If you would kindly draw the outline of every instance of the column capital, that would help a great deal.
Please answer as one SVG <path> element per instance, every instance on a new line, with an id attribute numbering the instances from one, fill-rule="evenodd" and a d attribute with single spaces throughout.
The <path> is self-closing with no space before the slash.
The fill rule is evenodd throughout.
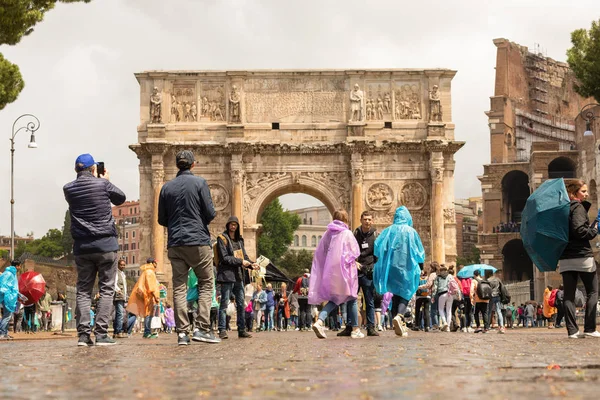
<path id="1" fill-rule="evenodd" d="M 154 188 L 158 187 L 163 184 L 164 180 L 165 172 L 164 174 L 164 169 L 152 169 L 152 184 Z"/>
<path id="2" fill-rule="evenodd" d="M 232 179 L 234 184 L 239 185 L 241 185 L 243 182 L 245 176 L 245 172 L 241 169 L 232 169 L 231 173 Z"/>

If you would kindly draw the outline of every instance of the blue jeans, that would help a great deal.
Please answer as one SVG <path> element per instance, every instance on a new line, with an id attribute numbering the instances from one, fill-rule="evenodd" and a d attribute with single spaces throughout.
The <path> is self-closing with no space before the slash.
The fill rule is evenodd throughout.
<path id="1" fill-rule="evenodd" d="M 438 295 L 436 295 L 432 298 L 431 313 L 430 311 L 431 324 L 430 324 L 433 328 L 433 326 L 438 327 L 439 323 L 438 316 L 439 318 L 438 301 Z"/>
<path id="2" fill-rule="evenodd" d="M 9 312 L 4 305 L 5 304 L 2 304 L 1 309 L 1 314 L 2 316 L 0 320 L 0 336 L 4 336 L 8 335 L 8 329 L 9 323 L 13 312 Z"/>
<path id="3" fill-rule="evenodd" d="M 114 300 L 115 314 L 115 318 L 113 326 L 115 335 L 123 332 L 123 326 L 125 310 L 124 305 L 125 301 L 123 300 L 116 300 L 115 302 Z"/>
<path id="4" fill-rule="evenodd" d="M 352 299 L 347 302 L 346 303 L 348 318 L 347 325 L 354 327 L 358 327 L 358 312 L 357 303 L 356 299 Z M 334 302 L 329 301 L 323 308 L 319 316 L 319 320 L 325 321 L 329 313 L 331 313 L 337 306 Z"/>
<path id="5" fill-rule="evenodd" d="M 137 318 L 138 317 L 134 314 L 129 313 L 128 316 L 127 328 L 127 332 L 130 336 L 131 335 L 135 325 Z"/>
<path id="6" fill-rule="evenodd" d="M 269 306 L 267 305 L 265 309 L 264 315 L 265 317 L 265 330 L 272 330 L 273 328 L 274 308 L 274 306 Z"/>
<path id="7" fill-rule="evenodd" d="M 364 275 L 360 275 L 358 279 L 359 287 L 363 290 L 364 299 L 366 307 L 366 316 L 367 322 L 366 324 L 367 328 L 373 328 L 374 326 L 375 309 L 374 308 L 374 290 L 375 292 L 373 281 L 369 279 Z"/>
<path id="8" fill-rule="evenodd" d="M 499 296 L 497 297 L 492 297 L 491 301 L 489 302 L 488 311 L 488 315 L 491 321 L 492 310 L 496 312 L 497 319 L 497 323 L 499 327 L 504 327 L 504 324 L 503 311 L 501 308 L 501 301 Z"/>
<path id="9" fill-rule="evenodd" d="M 226 318 L 227 316 L 226 311 L 229 304 L 229 299 L 232 292 L 235 297 L 237 316 L 237 324 L 238 332 L 242 332 L 245 331 L 245 321 L 244 300 L 245 302 L 243 283 L 241 282 L 237 282 L 233 283 L 221 283 L 221 297 L 219 311 L 219 320 L 218 327 L 219 331 L 226 331 Z"/>
<path id="10" fill-rule="evenodd" d="M 153 317 L 153 315 L 148 315 L 150 316 L 146 316 L 144 320 L 144 336 L 148 336 L 152 334 L 151 329 L 151 321 Z"/>

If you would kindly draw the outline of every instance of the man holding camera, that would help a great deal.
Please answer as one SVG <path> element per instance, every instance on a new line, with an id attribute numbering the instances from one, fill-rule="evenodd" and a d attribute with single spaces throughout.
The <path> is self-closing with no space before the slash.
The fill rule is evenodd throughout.
<path id="1" fill-rule="evenodd" d="M 107 334 L 115 288 L 115 281 L 117 270 L 118 235 L 110 204 L 121 205 L 127 200 L 125 194 L 110 182 L 108 171 L 104 170 L 102 162 L 101 169 L 90 154 L 82 154 L 75 160 L 75 169 L 78 178 L 63 187 L 65 198 L 69 205 L 71 220 L 71 234 L 74 240 L 73 251 L 77 268 L 76 319 L 79 338 L 77 346 L 93 346 L 95 342 L 91 341 L 90 312 L 92 293 L 96 277 L 98 277 L 99 298 L 94 329 L 96 340 L 95 344 L 101 346 L 113 345 L 117 343 Z"/>

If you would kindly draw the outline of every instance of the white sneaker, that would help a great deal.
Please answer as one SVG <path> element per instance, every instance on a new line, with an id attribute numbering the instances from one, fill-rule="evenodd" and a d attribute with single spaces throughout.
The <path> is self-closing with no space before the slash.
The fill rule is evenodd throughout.
<path id="1" fill-rule="evenodd" d="M 396 335 L 403 337 L 407 337 L 408 335 L 408 330 L 404 322 L 403 318 L 399 315 L 397 315 L 393 320 L 393 325 Z"/>
<path id="2" fill-rule="evenodd" d="M 578 330 L 576 333 L 568 336 L 568 338 L 573 339 L 580 339 L 585 338 L 586 335 L 585 334 L 581 334 Z"/>
<path id="3" fill-rule="evenodd" d="M 364 334 L 360 330 L 353 330 L 351 334 L 351 338 L 354 339 L 359 339 L 364 338 Z"/>
<path id="4" fill-rule="evenodd" d="M 585 332 L 584 335 L 588 337 L 599 338 L 600 338 L 600 332 L 596 331 L 592 332 Z"/>
<path id="5" fill-rule="evenodd" d="M 383 329 L 381 325 L 378 325 L 377 328 L 378 331 L 383 331 Z"/>
<path id="6" fill-rule="evenodd" d="M 326 339 L 327 335 L 326 337 L 324 326 L 318 322 L 317 322 L 312 325 L 312 328 L 318 338 L 322 339 Z"/>
<path id="7" fill-rule="evenodd" d="M 467 328 L 463 328 L 460 330 L 464 333 L 467 333 Z"/>

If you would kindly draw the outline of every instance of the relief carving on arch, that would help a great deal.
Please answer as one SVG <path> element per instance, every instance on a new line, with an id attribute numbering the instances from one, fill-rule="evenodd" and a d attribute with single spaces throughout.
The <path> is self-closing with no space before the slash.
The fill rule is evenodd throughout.
<path id="1" fill-rule="evenodd" d="M 393 222 L 394 217 L 395 213 L 395 210 L 387 211 L 384 210 L 380 211 L 373 211 L 373 223 L 376 225 L 381 225 L 388 226 L 392 224 Z"/>
<path id="2" fill-rule="evenodd" d="M 392 189 L 388 185 L 384 183 L 375 183 L 369 187 L 366 198 L 367 205 L 374 210 L 387 210 L 391 208 L 393 202 L 394 196 Z"/>
<path id="3" fill-rule="evenodd" d="M 303 175 L 320 182 L 331 189 L 339 200 L 343 208 L 350 210 L 350 197 L 351 189 L 349 181 L 349 174 L 346 172 L 305 172 Z"/>
<path id="4" fill-rule="evenodd" d="M 447 223 L 454 223 L 456 222 L 455 213 L 455 209 L 453 208 L 447 208 L 443 210 L 444 222 Z"/>
<path id="5" fill-rule="evenodd" d="M 404 205 L 410 210 L 419 210 L 424 207 L 427 201 L 427 192 L 424 187 L 420 183 L 416 182 L 409 182 L 404 185 L 401 190 L 399 196 L 400 205 Z"/>
<path id="6" fill-rule="evenodd" d="M 246 176 L 246 181 L 244 199 L 244 213 L 248 214 L 252 204 L 256 197 L 262 193 L 269 185 L 278 180 L 284 179 L 290 175 L 290 173 L 283 172 L 279 173 L 275 172 L 264 172 L 260 173 L 248 173 Z"/>
<path id="7" fill-rule="evenodd" d="M 229 194 L 225 188 L 225 187 L 219 184 L 210 184 L 209 187 L 214 207 L 216 211 L 220 211 L 226 208 L 229 204 L 230 198 Z"/>

